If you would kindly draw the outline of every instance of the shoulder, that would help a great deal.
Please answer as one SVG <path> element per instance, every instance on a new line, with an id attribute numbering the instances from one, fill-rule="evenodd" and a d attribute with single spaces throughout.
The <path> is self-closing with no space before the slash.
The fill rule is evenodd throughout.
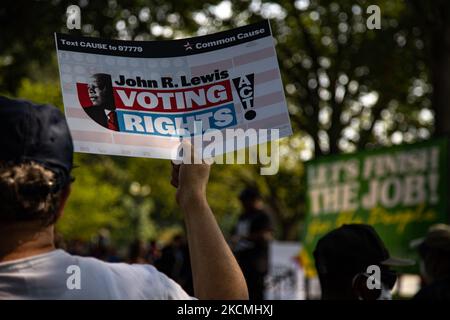
<path id="1" fill-rule="evenodd" d="M 101 113 L 103 112 L 104 114 L 104 109 L 100 107 L 95 105 L 91 105 L 83 108 L 85 112 L 87 112 L 89 114 L 94 114 Z"/>
<path id="2" fill-rule="evenodd" d="M 103 281 L 107 282 L 112 287 L 114 291 L 120 293 L 120 298 L 125 299 L 190 299 L 186 292 L 175 282 L 157 270 L 154 266 L 145 264 L 108 263 L 92 258 L 86 258 L 78 257 L 80 260 L 80 268 L 83 269 L 83 265 L 92 271 L 96 276 L 103 277 Z"/>

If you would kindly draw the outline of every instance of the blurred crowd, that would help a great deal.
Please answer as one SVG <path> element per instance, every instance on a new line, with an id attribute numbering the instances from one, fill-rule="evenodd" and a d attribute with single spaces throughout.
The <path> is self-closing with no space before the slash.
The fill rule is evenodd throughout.
<path id="1" fill-rule="evenodd" d="M 351 224 L 342 226 L 330 232 L 320 239 L 314 252 L 315 263 L 321 287 L 322 299 L 359 299 L 364 300 L 391 299 L 391 292 L 398 278 L 397 268 L 410 265 L 415 262 L 390 256 L 386 246 L 373 227 L 362 224 Z M 97 236 L 90 241 L 75 240 L 65 241 L 61 238 L 57 239 L 57 246 L 72 254 L 82 256 L 90 256 L 108 262 L 123 262 L 135 264 L 150 264 L 177 282 L 189 295 L 194 295 L 189 252 L 187 241 L 183 233 L 175 234 L 168 243 L 162 243 L 155 239 L 147 242 L 136 240 L 127 247 L 119 250 L 112 244 L 107 230 L 101 230 Z M 242 212 L 229 238 L 229 243 L 246 279 L 251 300 L 263 300 L 269 266 L 268 246 L 273 237 L 273 226 L 271 217 L 265 207 L 257 188 L 246 188 L 239 196 L 242 206 Z M 419 252 L 422 287 L 414 299 L 439 300 L 450 300 L 450 226 L 443 224 L 439 224 L 431 227 L 427 234 L 411 243 L 411 247 Z M 377 290 L 368 289 L 367 285 L 371 275 L 366 272 L 369 265 L 381 265 L 380 286 Z"/>

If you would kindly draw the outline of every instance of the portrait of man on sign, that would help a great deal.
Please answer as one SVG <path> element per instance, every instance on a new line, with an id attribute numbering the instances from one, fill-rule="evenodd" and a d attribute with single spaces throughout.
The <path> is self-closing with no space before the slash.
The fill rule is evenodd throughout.
<path id="1" fill-rule="evenodd" d="M 111 76 L 108 74 L 98 73 L 91 76 L 90 81 L 87 88 L 90 101 L 91 101 L 92 105 L 84 108 L 87 114 L 95 121 L 102 126 L 112 130 L 119 131 L 116 112 L 115 111 L 115 106 L 113 94 Z"/>

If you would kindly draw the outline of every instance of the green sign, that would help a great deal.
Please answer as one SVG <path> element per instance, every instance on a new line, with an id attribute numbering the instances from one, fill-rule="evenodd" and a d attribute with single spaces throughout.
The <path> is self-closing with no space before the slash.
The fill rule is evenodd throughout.
<path id="1" fill-rule="evenodd" d="M 439 139 L 425 142 L 344 155 L 324 157 L 306 163 L 306 180 L 307 192 L 306 196 L 307 214 L 303 243 L 305 248 L 300 255 L 309 276 L 314 274 L 312 253 L 318 240 L 328 232 L 343 224 L 354 223 L 364 223 L 372 225 L 377 231 L 393 256 L 417 259 L 416 252 L 410 249 L 410 241 L 424 236 L 429 226 L 436 223 L 448 221 L 447 200 L 449 195 L 447 180 L 448 161 L 447 140 Z M 418 272 L 417 266 L 407 271 Z"/>

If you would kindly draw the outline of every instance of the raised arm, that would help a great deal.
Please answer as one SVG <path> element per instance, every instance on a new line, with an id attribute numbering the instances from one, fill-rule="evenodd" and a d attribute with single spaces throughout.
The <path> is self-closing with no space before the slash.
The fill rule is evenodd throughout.
<path id="1" fill-rule="evenodd" d="M 209 176 L 210 166 L 205 164 L 182 164 L 173 166 L 171 183 L 177 188 L 177 201 L 184 215 L 187 232 L 193 277 L 195 296 L 200 299 L 233 299 L 237 300 L 248 299 L 248 292 L 246 283 L 241 270 L 229 247 L 226 242 L 206 199 L 206 188 Z"/>

